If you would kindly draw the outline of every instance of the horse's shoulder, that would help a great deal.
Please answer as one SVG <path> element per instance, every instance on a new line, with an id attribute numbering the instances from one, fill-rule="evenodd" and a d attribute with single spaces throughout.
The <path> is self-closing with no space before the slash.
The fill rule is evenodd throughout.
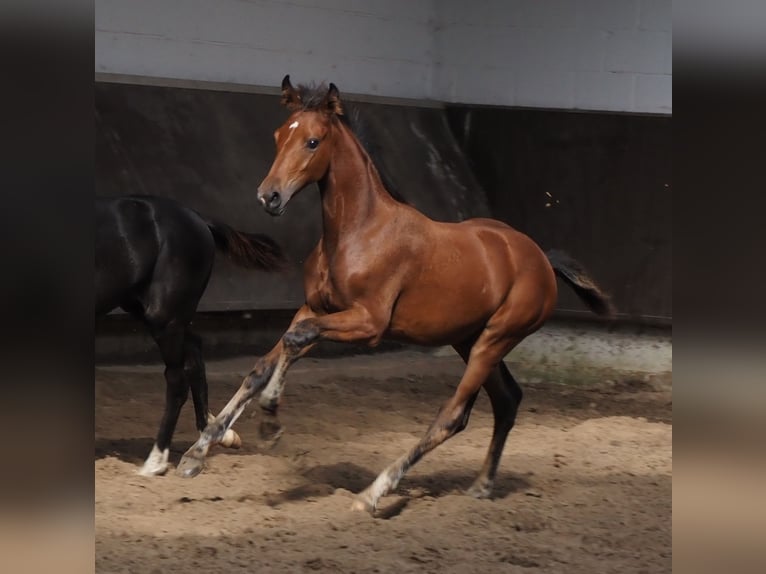
<path id="1" fill-rule="evenodd" d="M 514 231 L 514 229 L 508 224 L 499 220 L 490 218 L 472 218 L 460 222 L 460 225 L 487 228 L 508 231 Z"/>

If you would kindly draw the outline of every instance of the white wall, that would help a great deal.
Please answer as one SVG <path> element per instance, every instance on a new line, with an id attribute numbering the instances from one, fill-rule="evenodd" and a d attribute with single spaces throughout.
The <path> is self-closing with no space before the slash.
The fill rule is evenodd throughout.
<path id="1" fill-rule="evenodd" d="M 432 32 L 433 0 L 422 0 L 96 0 L 96 72 L 103 72 L 236 83 L 278 87 L 284 75 L 289 72 L 294 82 L 333 81 L 345 92 L 400 97 L 425 98 L 430 96 L 433 36 Z"/>
<path id="2" fill-rule="evenodd" d="M 672 113 L 672 91 L 671 0 L 498 0 L 466 2 L 461 0 L 446 0 L 439 3 L 434 80 L 434 91 L 447 101 L 539 107 L 614 110 L 661 113 Z"/>
<path id="3" fill-rule="evenodd" d="M 181 78 L 276 87 L 286 72 L 297 82 L 331 80 L 346 92 L 395 97 L 424 98 L 456 102 L 575 109 L 634 111 L 668 114 L 672 112 L 671 0 L 130 0 L 96 0 L 96 71 L 158 77 Z"/>

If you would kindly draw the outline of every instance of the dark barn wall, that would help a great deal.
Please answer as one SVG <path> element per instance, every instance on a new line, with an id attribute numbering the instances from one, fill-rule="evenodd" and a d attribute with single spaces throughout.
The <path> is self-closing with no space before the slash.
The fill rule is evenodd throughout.
<path id="1" fill-rule="evenodd" d="M 470 106 L 449 106 L 448 113 L 450 124 L 474 172 L 487 194 L 492 214 L 530 235 L 544 248 L 562 248 L 580 260 L 593 275 L 612 294 L 620 313 L 636 320 L 669 323 L 672 316 L 672 220 L 671 117 L 608 113 L 593 113 Z M 561 288 L 558 310 L 584 311 L 584 307 L 568 288 Z"/>
<path id="2" fill-rule="evenodd" d="M 380 154 L 376 161 L 400 196 L 433 218 L 450 222 L 488 214 L 506 221 L 533 237 L 542 247 L 561 247 L 582 261 L 614 296 L 620 312 L 642 319 L 671 316 L 671 272 L 670 121 L 668 117 L 453 106 L 446 108 L 357 102 L 367 135 Z M 255 201 L 255 189 L 267 172 L 274 155 L 273 130 L 287 118 L 275 95 L 97 82 L 95 86 L 96 130 L 96 194 L 110 196 L 141 193 L 175 198 L 206 215 L 243 230 L 269 233 L 286 248 L 294 264 L 283 276 L 242 270 L 220 257 L 199 309 L 217 311 L 295 309 L 303 302 L 301 264 L 320 236 L 321 222 L 318 192 L 312 186 L 296 196 L 281 219 L 268 216 Z M 582 306 L 567 288 L 561 290 L 559 310 L 583 310 Z"/>

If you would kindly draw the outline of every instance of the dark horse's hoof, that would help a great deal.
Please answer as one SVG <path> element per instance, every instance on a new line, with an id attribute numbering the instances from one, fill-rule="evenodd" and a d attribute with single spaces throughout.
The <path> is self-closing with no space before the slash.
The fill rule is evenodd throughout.
<path id="1" fill-rule="evenodd" d="M 197 476 L 204 468 L 204 459 L 198 459 L 185 455 L 181 460 L 176 470 L 176 475 L 177 475 L 183 478 L 192 478 Z"/>

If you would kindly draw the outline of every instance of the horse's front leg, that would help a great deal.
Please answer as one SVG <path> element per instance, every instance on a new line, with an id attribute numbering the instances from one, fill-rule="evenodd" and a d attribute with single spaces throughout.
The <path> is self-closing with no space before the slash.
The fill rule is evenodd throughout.
<path id="1" fill-rule="evenodd" d="M 252 370 L 244 379 L 241 386 L 220 413 L 214 418 L 209 420 L 196 443 L 186 451 L 180 462 L 176 471 L 181 477 L 194 477 L 203 469 L 205 458 L 211 446 L 222 441 L 231 427 L 247 405 L 262 388 L 273 379 L 282 379 L 287 366 L 283 340 L 280 340 L 274 348 L 266 355 L 258 360 Z M 304 305 L 293 318 L 290 328 L 314 314 Z"/>
<path id="2" fill-rule="evenodd" d="M 376 320 L 374 315 L 366 307 L 356 306 L 351 309 L 323 316 L 307 318 L 295 322 L 283 336 L 281 342 L 284 356 L 280 358 L 277 368 L 260 397 L 260 405 L 265 413 L 275 415 L 284 389 L 284 373 L 291 364 L 306 353 L 321 339 L 325 339 L 342 342 L 365 342 L 371 345 L 378 344 L 388 323 L 383 320 Z"/>
<path id="3" fill-rule="evenodd" d="M 253 370 L 244 380 L 241 387 L 215 419 L 205 429 L 198 440 L 184 455 L 177 469 L 179 476 L 194 477 L 202 470 L 206 456 L 211 446 L 220 441 L 258 391 L 266 386 L 260 402 L 266 416 L 261 426 L 261 435 L 273 440 L 281 434 L 281 426 L 276 417 L 279 400 L 284 389 L 284 376 L 290 365 L 303 355 L 321 339 L 348 342 L 366 342 L 373 345 L 380 341 L 388 323 L 361 305 L 344 311 L 317 317 L 305 305 L 295 316 L 291 325 L 278 344 L 265 356 L 258 360 Z"/>
<path id="4" fill-rule="evenodd" d="M 323 316 L 307 318 L 295 322 L 282 338 L 281 343 L 282 354 L 266 388 L 262 391 L 259 402 L 263 413 L 260 429 L 261 439 L 273 444 L 282 435 L 283 428 L 277 417 L 278 408 L 285 384 L 285 374 L 289 366 L 306 353 L 322 339 L 344 342 L 364 342 L 373 345 L 380 341 L 387 324 L 386 320 L 376 320 L 374 315 L 365 307 L 357 306 L 348 310 Z"/>
<path id="5" fill-rule="evenodd" d="M 253 369 L 245 378 L 240 387 L 227 404 L 217 416 L 209 421 L 196 443 L 189 448 L 181 459 L 176 471 L 177 475 L 188 478 L 196 476 L 203 469 L 206 456 L 211 446 L 222 441 L 231 427 L 257 392 L 265 386 L 274 370 L 276 365 L 273 357 L 277 353 L 272 352 L 257 361 Z"/>
<path id="6" fill-rule="evenodd" d="M 259 431 L 261 439 L 268 445 L 273 446 L 279 439 L 283 432 L 283 427 L 279 421 L 277 412 L 284 385 L 285 376 L 288 369 L 292 364 L 311 349 L 315 343 L 311 342 L 298 346 L 290 343 L 290 335 L 299 324 L 315 316 L 305 305 L 295 316 L 290 326 L 278 344 L 272 351 L 274 355 L 275 367 L 265 388 L 261 394 L 259 402 L 262 412 L 262 416 Z"/>

